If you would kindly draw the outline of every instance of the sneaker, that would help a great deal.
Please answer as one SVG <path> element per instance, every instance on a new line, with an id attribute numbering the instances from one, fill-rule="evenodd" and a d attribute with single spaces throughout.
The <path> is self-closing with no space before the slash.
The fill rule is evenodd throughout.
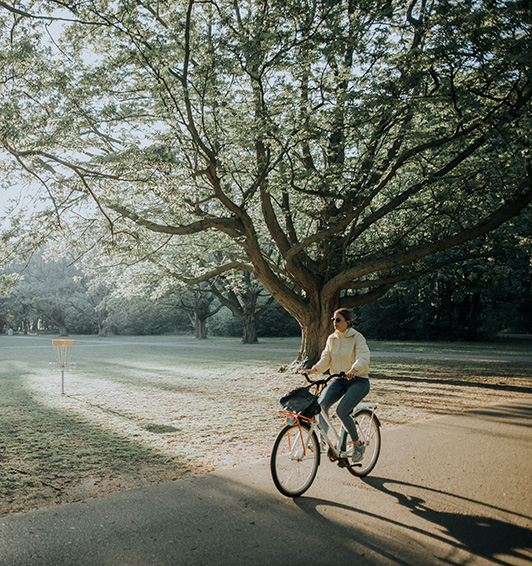
<path id="1" fill-rule="evenodd" d="M 362 459 L 364 455 L 365 450 L 365 446 L 363 444 L 354 446 L 354 448 L 352 456 L 352 461 L 355 463 L 359 462 Z"/>

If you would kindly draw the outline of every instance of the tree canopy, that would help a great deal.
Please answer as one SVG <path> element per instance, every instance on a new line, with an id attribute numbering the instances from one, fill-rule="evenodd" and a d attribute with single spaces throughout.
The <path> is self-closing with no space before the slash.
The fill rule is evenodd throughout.
<path id="1" fill-rule="evenodd" d="M 330 314 L 336 306 L 353 307 L 375 301 L 395 284 L 467 258 L 494 255 L 492 232 L 527 207 L 532 199 L 530 155 L 531 15 L 523 1 L 464 0 L 294 0 L 198 1 L 88 0 L 83 2 L 29 0 L 12 3 L 1 1 L 3 99 L 0 114 L 0 131 L 4 149 L 28 176 L 42 184 L 51 198 L 50 220 L 81 218 L 91 222 L 99 214 L 113 243 L 146 240 L 150 232 L 168 239 L 206 237 L 218 261 L 212 270 L 251 270 L 269 292 L 301 324 L 303 337 L 300 361 L 314 361 L 330 328 Z"/>

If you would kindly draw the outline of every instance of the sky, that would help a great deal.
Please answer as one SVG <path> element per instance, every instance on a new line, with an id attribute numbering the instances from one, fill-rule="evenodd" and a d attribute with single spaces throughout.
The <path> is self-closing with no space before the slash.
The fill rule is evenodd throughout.
<path id="1" fill-rule="evenodd" d="M 9 225 L 9 216 L 14 213 L 20 212 L 25 209 L 32 210 L 36 208 L 36 196 L 39 191 L 38 186 L 32 186 L 15 184 L 5 188 L 0 188 L 0 229 Z"/>

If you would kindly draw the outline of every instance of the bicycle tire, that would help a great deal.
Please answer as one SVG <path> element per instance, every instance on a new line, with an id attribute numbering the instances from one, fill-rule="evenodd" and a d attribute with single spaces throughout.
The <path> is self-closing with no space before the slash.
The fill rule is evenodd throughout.
<path id="1" fill-rule="evenodd" d="M 315 432 L 310 433 L 310 426 L 303 422 L 299 425 L 286 425 L 279 433 L 273 445 L 270 464 L 270 468 L 273 481 L 278 490 L 287 497 L 298 497 L 308 490 L 315 478 L 320 461 L 320 451 L 319 442 Z M 303 450 L 304 443 L 301 438 L 301 433 L 308 446 Z"/>
<path id="2" fill-rule="evenodd" d="M 352 448 L 348 452 L 348 457 L 340 459 L 340 464 L 348 470 L 353 475 L 359 477 L 363 477 L 367 475 L 372 471 L 376 464 L 380 455 L 381 443 L 380 425 L 377 418 L 369 411 L 361 411 L 355 417 L 355 421 L 359 437 L 365 445 L 365 450 L 363 458 L 354 464 L 351 458 Z M 347 432 L 344 430 L 342 437 L 342 446 L 347 440 Z"/>

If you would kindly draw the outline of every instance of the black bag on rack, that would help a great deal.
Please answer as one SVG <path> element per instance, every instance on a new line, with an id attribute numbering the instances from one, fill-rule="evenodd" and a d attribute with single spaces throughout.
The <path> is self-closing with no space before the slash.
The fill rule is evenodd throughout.
<path id="1" fill-rule="evenodd" d="M 287 409 L 300 415 L 309 418 L 313 417 L 321 411 L 321 408 L 318 402 L 318 397 L 310 392 L 307 387 L 300 387 L 283 396 L 280 400 L 281 405 Z"/>

